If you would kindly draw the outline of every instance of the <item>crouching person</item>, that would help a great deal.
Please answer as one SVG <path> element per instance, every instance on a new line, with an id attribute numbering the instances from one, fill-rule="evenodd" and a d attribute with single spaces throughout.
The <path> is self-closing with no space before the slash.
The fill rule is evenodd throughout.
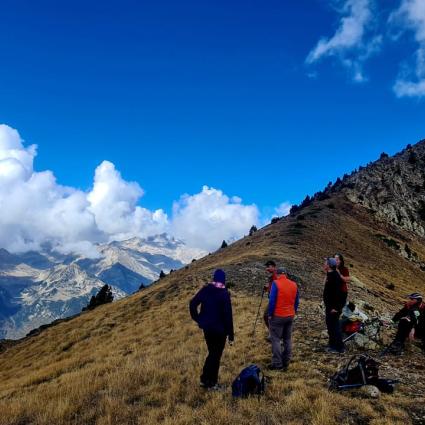
<path id="1" fill-rule="evenodd" d="M 404 348 L 405 342 L 408 338 L 412 330 L 417 328 L 421 314 L 422 300 L 422 296 L 416 292 L 408 296 L 408 300 L 400 311 L 393 316 L 393 322 L 397 323 L 397 332 L 394 340 L 388 348 L 387 352 L 393 354 L 398 355 L 402 354 Z"/>
<path id="2" fill-rule="evenodd" d="M 213 282 L 205 285 L 195 296 L 190 302 L 190 313 L 192 318 L 203 331 L 208 350 L 208 355 L 205 362 L 200 380 L 200 386 L 209 389 L 216 390 L 220 389 L 218 382 L 218 376 L 221 358 L 227 338 L 232 345 L 234 338 L 232 308 L 230 295 L 225 286 L 225 272 L 219 269 L 214 272 Z M 197 311 L 200 305 L 200 312 Z"/>
<path id="3" fill-rule="evenodd" d="M 293 321 L 299 305 L 299 291 L 296 283 L 288 278 L 284 269 L 277 269 L 277 278 L 272 282 L 269 301 L 269 327 L 272 345 L 272 362 L 268 369 L 275 370 L 287 370 L 292 354 L 292 333 Z M 283 350 L 280 342 L 283 341 Z"/>

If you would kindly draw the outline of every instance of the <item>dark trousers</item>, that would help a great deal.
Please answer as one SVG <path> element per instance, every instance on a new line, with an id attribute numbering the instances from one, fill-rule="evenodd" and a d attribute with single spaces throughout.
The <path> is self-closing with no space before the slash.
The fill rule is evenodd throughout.
<path id="1" fill-rule="evenodd" d="M 413 328 L 413 326 L 412 322 L 404 318 L 399 321 L 397 333 L 394 341 L 399 343 L 403 345 L 410 333 Z"/>
<path id="2" fill-rule="evenodd" d="M 225 346 L 226 340 L 226 335 L 204 330 L 204 334 L 206 343 L 208 348 L 208 355 L 205 361 L 202 374 L 200 378 L 201 382 L 208 386 L 214 386 L 218 381 L 218 375 L 221 357 Z"/>
<path id="3" fill-rule="evenodd" d="M 268 329 L 269 329 L 269 313 L 268 309 L 269 311 L 268 305 L 267 305 L 263 313 L 263 319 L 265 324 Z"/>
<path id="4" fill-rule="evenodd" d="M 287 367 L 290 361 L 292 352 L 292 337 L 293 317 L 273 317 L 270 322 L 270 331 L 272 346 L 272 365 L 276 367 Z M 284 350 L 282 352 L 281 341 L 283 341 Z"/>
<path id="5" fill-rule="evenodd" d="M 339 351 L 344 349 L 344 345 L 342 337 L 341 327 L 339 319 L 341 312 L 334 313 L 330 313 L 328 310 L 326 313 L 326 321 L 327 329 L 329 337 L 329 347 Z"/>

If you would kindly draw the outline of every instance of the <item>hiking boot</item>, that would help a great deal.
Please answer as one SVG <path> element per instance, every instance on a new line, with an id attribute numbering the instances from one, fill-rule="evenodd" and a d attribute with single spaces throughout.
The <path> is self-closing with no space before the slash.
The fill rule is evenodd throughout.
<path id="1" fill-rule="evenodd" d="M 394 355 L 399 356 L 403 354 L 404 346 L 405 345 L 399 342 L 393 342 L 388 348 L 386 352 L 386 354 L 390 354 Z"/>
<path id="2" fill-rule="evenodd" d="M 333 347 L 327 347 L 326 349 L 325 347 L 325 352 L 332 354 L 343 354 L 345 353 L 345 349 L 337 349 Z"/>
<path id="3" fill-rule="evenodd" d="M 268 364 L 267 370 L 274 371 L 283 371 L 287 369 L 287 367 L 282 366 L 278 366 L 271 364 L 269 366 Z"/>
<path id="4" fill-rule="evenodd" d="M 218 384 L 216 384 L 212 386 L 208 387 L 208 391 L 214 392 L 218 392 L 226 390 L 224 386 L 217 383 Z"/>

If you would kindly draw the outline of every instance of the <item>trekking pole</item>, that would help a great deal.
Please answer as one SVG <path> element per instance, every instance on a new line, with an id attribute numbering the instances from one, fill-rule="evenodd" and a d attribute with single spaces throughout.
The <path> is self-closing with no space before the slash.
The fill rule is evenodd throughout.
<path id="1" fill-rule="evenodd" d="M 356 332 L 350 335 L 343 340 L 344 343 L 348 341 L 354 337 L 356 335 L 360 333 L 359 331 L 357 332 Z"/>
<path id="2" fill-rule="evenodd" d="M 256 326 L 258 319 L 262 303 L 264 296 L 265 290 L 264 286 L 262 290 L 261 299 L 258 308 L 256 317 L 252 334 L 253 337 L 255 334 Z"/>

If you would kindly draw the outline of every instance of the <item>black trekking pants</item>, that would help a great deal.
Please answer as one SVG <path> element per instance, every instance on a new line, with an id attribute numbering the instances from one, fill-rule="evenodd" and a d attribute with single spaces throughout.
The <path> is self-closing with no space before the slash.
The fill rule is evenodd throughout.
<path id="1" fill-rule="evenodd" d="M 400 344 L 404 344 L 410 333 L 413 328 L 413 324 L 412 321 L 410 321 L 404 318 L 403 318 L 399 321 L 398 326 L 397 333 L 395 339 L 395 341 L 399 342 Z"/>
<path id="2" fill-rule="evenodd" d="M 331 313 L 328 311 L 326 311 L 326 322 L 329 338 L 329 347 L 339 351 L 344 350 L 344 345 L 342 337 L 341 326 L 339 318 L 341 313 L 339 312 L 335 313 Z"/>
<path id="3" fill-rule="evenodd" d="M 205 361 L 202 374 L 200 378 L 201 382 L 207 386 L 211 387 L 218 383 L 218 375 L 220 364 L 221 357 L 225 346 L 227 336 L 225 334 L 221 334 L 214 332 L 204 330 L 204 334 L 206 343 L 208 348 L 208 355 Z"/>

